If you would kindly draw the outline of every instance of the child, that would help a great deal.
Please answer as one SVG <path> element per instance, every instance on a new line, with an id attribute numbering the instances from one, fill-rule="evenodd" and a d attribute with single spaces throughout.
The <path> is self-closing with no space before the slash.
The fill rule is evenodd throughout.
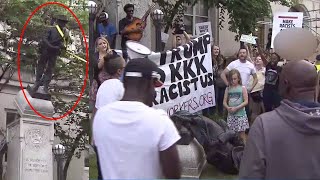
<path id="1" fill-rule="evenodd" d="M 229 73 L 228 77 L 229 87 L 226 88 L 224 98 L 224 107 L 226 108 L 228 112 L 227 123 L 230 129 L 235 131 L 239 133 L 242 140 L 246 143 L 246 139 L 245 130 L 249 128 L 249 124 L 247 116 L 245 109 L 245 107 L 248 103 L 248 96 L 246 88 L 242 85 L 241 77 L 239 71 L 235 69 L 232 69 Z"/>

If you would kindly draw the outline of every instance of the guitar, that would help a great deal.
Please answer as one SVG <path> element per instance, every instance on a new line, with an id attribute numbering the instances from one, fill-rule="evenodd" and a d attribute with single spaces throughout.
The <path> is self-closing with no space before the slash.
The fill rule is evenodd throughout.
<path id="1" fill-rule="evenodd" d="M 125 27 L 124 30 L 126 31 L 130 31 L 135 30 L 139 28 L 143 28 L 143 30 L 146 26 L 146 20 L 150 13 L 152 9 L 156 6 L 155 3 L 153 3 L 141 19 L 137 18 L 130 24 Z M 139 32 L 135 33 L 129 33 L 127 36 L 128 39 L 135 41 L 140 41 L 143 35 L 143 32 Z"/>

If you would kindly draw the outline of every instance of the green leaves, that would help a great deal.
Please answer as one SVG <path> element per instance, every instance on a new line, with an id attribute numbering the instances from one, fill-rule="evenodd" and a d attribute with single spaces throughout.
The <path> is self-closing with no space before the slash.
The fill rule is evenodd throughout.
<path id="1" fill-rule="evenodd" d="M 202 0 L 210 7 L 214 7 L 219 9 L 219 25 L 220 29 L 223 28 L 226 23 L 229 24 L 229 30 L 237 34 L 236 39 L 237 41 L 239 35 L 244 34 L 248 34 L 252 33 L 256 29 L 258 21 L 271 16 L 271 7 L 270 3 L 277 3 L 281 5 L 288 6 L 292 5 L 292 2 L 289 0 Z M 152 1 L 158 3 L 161 9 L 164 13 L 165 34 L 167 33 L 173 22 L 175 17 L 183 14 L 185 10 L 185 6 L 192 6 L 201 1 L 199 0 L 178 0 L 174 1 L 162 0 L 154 0 Z M 228 15 L 228 18 L 225 16 Z"/>

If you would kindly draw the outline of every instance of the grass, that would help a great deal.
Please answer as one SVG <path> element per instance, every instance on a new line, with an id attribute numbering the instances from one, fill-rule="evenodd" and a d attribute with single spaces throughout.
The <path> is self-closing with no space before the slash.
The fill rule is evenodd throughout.
<path id="1" fill-rule="evenodd" d="M 89 162 L 89 179 L 96 180 L 98 179 L 98 170 L 96 156 L 94 155 L 90 155 Z"/>

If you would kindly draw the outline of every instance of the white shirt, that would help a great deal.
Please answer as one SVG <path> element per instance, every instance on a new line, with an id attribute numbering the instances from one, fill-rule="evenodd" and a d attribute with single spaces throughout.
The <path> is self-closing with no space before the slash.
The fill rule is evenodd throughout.
<path id="1" fill-rule="evenodd" d="M 108 79 L 101 84 L 97 92 L 96 101 L 95 107 L 98 109 L 102 107 L 103 106 L 115 101 L 121 100 L 122 96 L 123 98 L 124 90 L 123 83 L 118 79 Z"/>
<path id="2" fill-rule="evenodd" d="M 229 71 L 233 69 L 237 69 L 240 73 L 241 78 L 242 82 L 242 85 L 246 87 L 248 90 L 250 75 L 252 75 L 256 74 L 256 70 L 253 64 L 247 60 L 245 63 L 243 63 L 238 59 L 232 62 L 226 67 Z"/>
<path id="3" fill-rule="evenodd" d="M 130 101 L 117 101 L 100 108 L 96 113 L 93 124 L 93 136 L 98 152 L 100 165 L 103 179 L 156 179 L 163 178 L 162 170 L 159 157 L 159 151 L 163 151 L 169 148 L 181 138 L 173 122 L 172 121 L 163 110 L 157 110 L 147 106 L 143 103 Z"/>

